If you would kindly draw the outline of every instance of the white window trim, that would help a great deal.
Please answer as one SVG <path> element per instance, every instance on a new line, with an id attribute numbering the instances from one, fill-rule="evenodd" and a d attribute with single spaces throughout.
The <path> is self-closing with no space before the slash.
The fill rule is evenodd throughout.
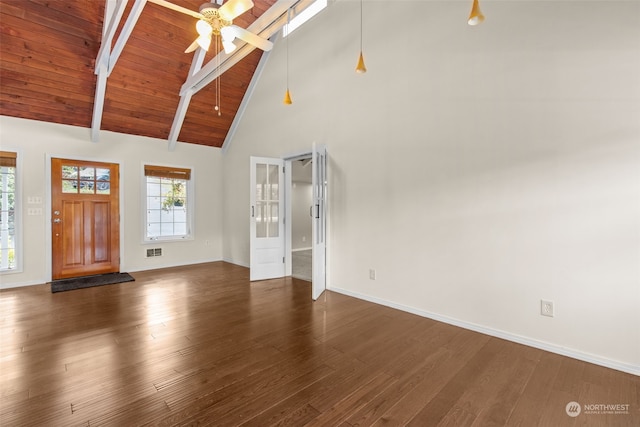
<path id="1" fill-rule="evenodd" d="M 162 243 L 169 243 L 189 241 L 195 240 L 195 174 L 195 168 L 191 166 L 162 164 L 157 162 L 148 161 L 141 164 L 141 220 L 142 224 L 141 229 L 142 233 L 141 242 L 144 245 L 152 245 Z M 148 238 L 146 233 L 147 225 L 147 191 L 146 178 L 144 168 L 145 165 L 149 165 L 185 169 L 191 169 L 191 176 L 187 183 L 187 220 L 188 234 L 184 236 L 178 237 L 173 236 L 169 237 Z"/>

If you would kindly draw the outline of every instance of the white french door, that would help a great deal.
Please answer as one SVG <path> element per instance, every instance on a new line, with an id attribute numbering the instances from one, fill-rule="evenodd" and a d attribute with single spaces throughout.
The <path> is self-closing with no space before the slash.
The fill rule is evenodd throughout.
<path id="1" fill-rule="evenodd" d="M 261 280 L 281 277 L 285 275 L 284 193 L 284 160 L 272 158 L 251 157 L 250 162 L 251 185 L 250 194 L 250 280 Z"/>
<path id="2" fill-rule="evenodd" d="M 312 237 L 313 241 L 312 248 L 312 296 L 313 300 L 317 300 L 326 288 L 326 191 L 327 187 L 326 166 L 327 161 L 326 146 L 313 144 L 312 153 L 312 177 L 313 199 L 312 213 L 313 217 L 312 222 Z"/>

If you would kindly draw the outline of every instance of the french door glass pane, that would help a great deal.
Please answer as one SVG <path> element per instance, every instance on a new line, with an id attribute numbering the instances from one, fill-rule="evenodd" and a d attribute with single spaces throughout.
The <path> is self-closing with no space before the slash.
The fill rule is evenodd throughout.
<path id="1" fill-rule="evenodd" d="M 266 193 L 267 179 L 266 166 L 268 165 L 262 164 L 256 164 L 256 201 L 261 201 L 265 199 Z"/>
<path id="2" fill-rule="evenodd" d="M 270 204 L 271 210 L 270 208 L 269 223 L 269 237 L 278 237 L 279 235 L 278 211 L 279 205 L 277 201 Z"/>
<path id="3" fill-rule="evenodd" d="M 256 180 L 255 184 L 256 198 L 255 214 L 256 224 L 256 238 L 279 237 L 279 226 L 278 222 L 279 210 L 279 166 L 259 163 L 256 166 Z"/>
<path id="4" fill-rule="evenodd" d="M 261 238 L 267 237 L 267 231 L 266 222 L 267 224 L 265 208 L 266 203 L 261 201 L 257 201 L 254 216 L 255 214 L 256 226 L 256 237 Z"/>
<path id="5" fill-rule="evenodd" d="M 269 199 L 272 201 L 277 201 L 279 197 L 278 179 L 279 173 L 279 165 L 269 165 L 269 177 L 270 191 L 270 195 Z"/>

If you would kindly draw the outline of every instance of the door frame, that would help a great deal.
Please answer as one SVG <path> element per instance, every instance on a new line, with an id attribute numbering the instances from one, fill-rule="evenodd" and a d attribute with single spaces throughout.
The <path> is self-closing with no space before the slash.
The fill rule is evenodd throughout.
<path id="1" fill-rule="evenodd" d="M 312 151 L 309 150 L 288 156 L 283 158 L 285 166 L 285 172 L 284 179 L 285 193 L 284 192 L 285 202 L 285 276 L 292 276 L 292 189 L 292 174 L 293 162 L 304 159 L 310 159 L 312 156 Z"/>
<path id="2" fill-rule="evenodd" d="M 311 159 L 313 155 L 313 146 L 309 149 L 293 153 L 283 157 L 285 168 L 284 181 L 285 192 L 284 196 L 285 210 L 285 276 L 292 276 L 292 223 L 292 162 L 303 159 Z M 329 262 L 330 256 L 330 248 L 328 244 L 330 233 L 330 226 L 329 201 L 325 201 L 325 216 L 326 220 L 325 237 L 326 254 L 325 257 L 325 281 L 327 285 L 330 283 Z"/>
<path id="3" fill-rule="evenodd" d="M 120 172 L 120 177 L 122 174 L 124 162 L 117 160 L 107 158 L 87 156 L 82 156 L 51 153 L 46 152 L 45 157 L 45 233 L 46 237 L 45 248 L 45 259 L 47 260 L 45 274 L 48 281 L 52 280 L 53 261 L 52 244 L 52 199 L 51 188 L 52 184 L 51 177 L 51 164 L 52 158 L 59 158 L 80 161 L 107 163 L 117 164 Z M 122 231 L 124 228 L 125 217 L 124 213 L 123 192 L 123 186 L 121 181 L 118 192 L 119 204 L 119 213 L 120 217 L 118 233 L 120 237 L 119 241 L 120 261 L 119 263 L 120 271 L 123 271 L 122 263 L 125 256 L 124 247 L 124 242 L 122 238 Z"/>

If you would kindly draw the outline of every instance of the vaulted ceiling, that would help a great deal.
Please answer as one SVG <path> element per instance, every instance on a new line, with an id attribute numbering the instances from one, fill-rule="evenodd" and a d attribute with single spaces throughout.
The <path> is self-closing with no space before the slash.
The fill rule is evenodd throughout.
<path id="1" fill-rule="evenodd" d="M 95 135 L 104 130 L 169 140 L 182 94 L 189 92 L 190 100 L 185 107 L 184 121 L 178 124 L 175 140 L 221 148 L 232 126 L 263 52 L 248 45 L 240 46 L 232 56 L 221 53 L 217 55 L 215 41 L 205 56 L 203 66 L 209 78 L 201 82 L 195 90 L 185 85 L 196 53 L 185 54 L 184 50 L 196 37 L 194 18 L 143 0 L 0 0 L 0 115 L 92 128 L 93 119 Z M 116 44 L 131 11 L 139 7 L 142 11 L 120 55 L 106 80 L 103 109 L 95 128 L 94 109 L 96 94 L 96 60 L 109 22 L 105 23 L 105 3 L 124 4 L 124 11 L 109 50 Z M 286 21 L 286 11 L 290 8 L 299 12 L 312 1 L 253 0 L 254 7 L 233 20 L 234 24 L 244 28 L 254 25 L 254 32 L 271 39 Z M 205 0 L 171 0 L 175 4 L 196 11 Z M 219 113 L 214 109 L 219 96 Z"/>

